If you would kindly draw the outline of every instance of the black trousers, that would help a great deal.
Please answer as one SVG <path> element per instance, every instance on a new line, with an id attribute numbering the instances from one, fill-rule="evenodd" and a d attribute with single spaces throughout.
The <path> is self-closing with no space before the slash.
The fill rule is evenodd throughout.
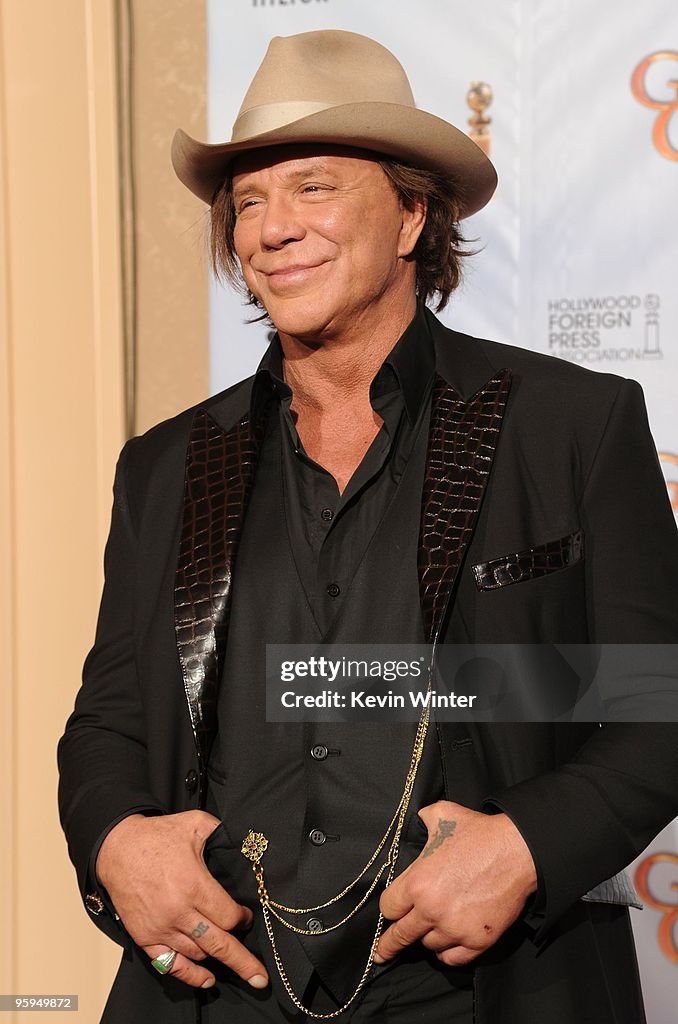
<path id="1" fill-rule="evenodd" d="M 335 1019 L 338 1024 L 436 1024 L 473 1024 L 473 988 L 471 971 L 447 968 L 419 946 L 409 954 L 402 954 L 397 963 L 376 969 L 361 994 L 346 1012 Z M 259 993 L 237 979 L 232 983 L 218 985 L 203 994 L 202 1024 L 309 1024 L 314 1019 L 295 1009 L 287 996 L 281 994 L 279 999 L 271 988 Z M 317 975 L 313 974 L 302 999 L 306 1006 L 317 1012 L 330 1012 L 336 1008 Z"/>

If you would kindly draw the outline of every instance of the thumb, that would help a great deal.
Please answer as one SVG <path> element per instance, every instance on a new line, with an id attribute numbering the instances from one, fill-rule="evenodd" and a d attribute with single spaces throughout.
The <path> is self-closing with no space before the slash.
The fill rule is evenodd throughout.
<path id="1" fill-rule="evenodd" d="M 184 813 L 186 817 L 183 822 L 184 826 L 192 836 L 195 845 L 199 851 L 202 851 L 206 842 L 212 834 L 222 823 L 222 821 L 209 812 L 195 809 Z"/>
<path id="2" fill-rule="evenodd" d="M 421 808 L 418 812 L 418 816 L 427 829 L 430 837 L 436 834 L 442 822 L 453 822 L 455 827 L 468 812 L 468 808 L 450 801 L 438 801 L 435 803 Z"/>

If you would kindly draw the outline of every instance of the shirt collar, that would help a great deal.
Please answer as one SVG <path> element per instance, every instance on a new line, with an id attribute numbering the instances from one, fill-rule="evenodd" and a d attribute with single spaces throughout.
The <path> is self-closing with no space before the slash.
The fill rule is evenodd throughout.
<path id="1" fill-rule="evenodd" d="M 250 420 L 255 424 L 269 401 L 275 397 L 279 400 L 286 397 L 291 397 L 291 390 L 285 381 L 282 368 L 283 356 L 280 340 L 276 332 L 262 358 L 256 371 L 252 389 L 250 404 Z"/>
<path id="2" fill-rule="evenodd" d="M 399 388 L 403 396 L 410 424 L 415 423 L 435 371 L 435 351 L 423 304 L 418 304 L 414 318 L 384 361 L 372 382 L 370 390 L 371 400 L 394 389 L 394 384 Z"/>
<path id="3" fill-rule="evenodd" d="M 380 398 L 397 390 L 401 391 L 410 424 L 415 423 L 435 371 L 435 350 L 423 304 L 418 303 L 415 316 L 388 355 L 373 379 L 370 388 L 370 400 L 372 404 Z M 276 332 L 257 369 L 253 385 L 250 407 L 251 422 L 255 422 L 266 404 L 274 397 L 280 400 L 291 398 L 292 392 L 283 375 L 283 353 L 279 337 Z"/>

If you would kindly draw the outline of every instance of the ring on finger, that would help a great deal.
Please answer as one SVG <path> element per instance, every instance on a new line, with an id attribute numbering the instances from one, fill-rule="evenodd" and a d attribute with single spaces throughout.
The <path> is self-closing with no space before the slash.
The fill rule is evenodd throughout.
<path id="1" fill-rule="evenodd" d="M 170 949 L 151 960 L 151 964 L 159 974 L 163 975 L 169 973 L 174 963 L 177 954 L 176 950 Z"/>

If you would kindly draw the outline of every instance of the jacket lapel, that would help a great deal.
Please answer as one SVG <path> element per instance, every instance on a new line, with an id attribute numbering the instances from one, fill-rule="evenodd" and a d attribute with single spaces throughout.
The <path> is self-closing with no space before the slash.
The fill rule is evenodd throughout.
<path id="1" fill-rule="evenodd" d="M 493 460 L 511 381 L 511 370 L 501 371 L 465 403 L 443 378 L 437 375 L 434 381 L 427 457 L 421 509 L 419 551 L 419 581 L 421 606 L 427 640 L 433 644 L 439 637 L 444 617 L 465 552 L 474 530 Z"/>
<path id="2" fill-rule="evenodd" d="M 175 580 L 175 633 L 183 680 L 198 756 L 201 792 L 204 787 L 205 768 L 216 729 L 217 692 L 222 666 L 231 602 L 233 567 L 254 476 L 263 427 L 263 420 L 252 429 L 248 414 L 226 431 L 202 408 L 195 413 L 187 450 L 182 528 Z"/>
<path id="3" fill-rule="evenodd" d="M 209 752 L 217 728 L 217 698 L 230 612 L 233 569 L 264 430 L 263 417 L 253 426 L 247 413 L 227 429 L 203 409 L 196 410 L 187 449 L 181 540 L 175 578 L 175 622 L 176 640 L 186 697 L 196 745 L 202 786 Z M 421 607 L 428 641 L 437 640 L 463 557 L 474 530 L 493 459 L 511 379 L 510 370 L 500 371 L 466 402 L 440 375 L 435 377 L 421 510 L 419 548 L 419 583 Z"/>

